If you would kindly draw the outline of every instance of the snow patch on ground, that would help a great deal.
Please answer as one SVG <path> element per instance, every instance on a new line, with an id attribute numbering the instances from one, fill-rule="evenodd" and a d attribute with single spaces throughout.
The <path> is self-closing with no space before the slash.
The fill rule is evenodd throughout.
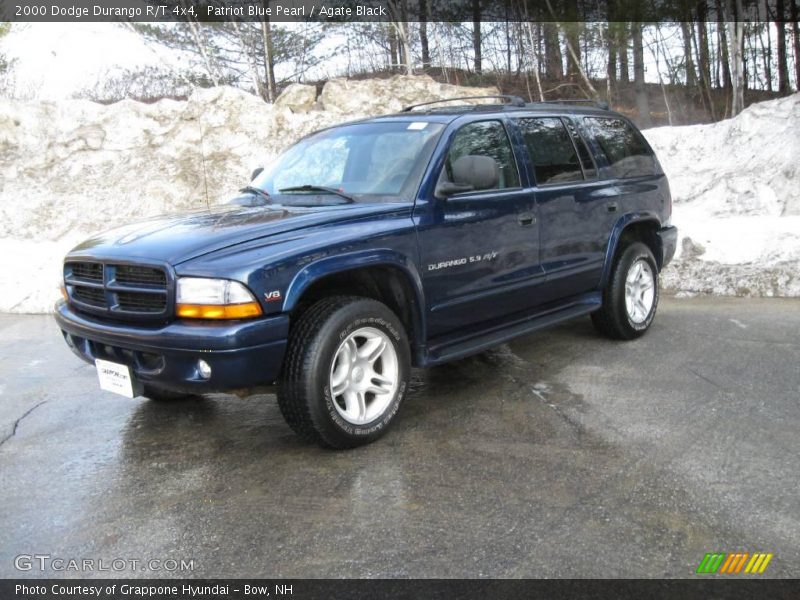
<path id="1" fill-rule="evenodd" d="M 735 118 L 711 125 L 656 128 L 643 132 L 655 150 L 669 179 L 673 198 L 673 223 L 678 227 L 680 236 L 676 260 L 662 273 L 665 290 L 682 295 L 708 294 L 748 296 L 800 296 L 800 133 L 800 93 L 785 98 L 752 105 Z"/>

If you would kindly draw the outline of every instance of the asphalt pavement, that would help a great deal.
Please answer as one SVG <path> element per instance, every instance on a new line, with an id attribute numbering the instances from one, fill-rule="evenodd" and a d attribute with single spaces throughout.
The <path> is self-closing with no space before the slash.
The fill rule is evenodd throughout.
<path id="1" fill-rule="evenodd" d="M 70 354 L 50 316 L 0 315 L 0 577 L 86 576 L 299 577 L 691 577 L 706 552 L 767 552 L 775 554 L 763 576 L 800 578 L 800 301 L 771 299 L 664 299 L 650 333 L 627 344 L 598 338 L 587 318 L 520 339 L 478 356 L 415 373 L 413 385 L 390 432 L 377 443 L 353 451 L 331 452 L 300 442 L 283 422 L 273 395 L 239 396 L 213 395 L 170 405 L 127 399 L 99 390 L 95 370 Z M 70 561 L 94 560 L 88 573 L 72 569 Z"/>

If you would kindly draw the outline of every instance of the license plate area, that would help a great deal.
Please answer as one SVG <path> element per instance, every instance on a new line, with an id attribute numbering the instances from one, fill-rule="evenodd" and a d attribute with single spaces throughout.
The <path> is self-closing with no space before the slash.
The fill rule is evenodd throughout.
<path id="1" fill-rule="evenodd" d="M 134 398 L 137 385 L 129 367 L 125 365 L 101 359 L 96 359 L 95 364 L 101 389 L 124 396 L 128 398 Z"/>

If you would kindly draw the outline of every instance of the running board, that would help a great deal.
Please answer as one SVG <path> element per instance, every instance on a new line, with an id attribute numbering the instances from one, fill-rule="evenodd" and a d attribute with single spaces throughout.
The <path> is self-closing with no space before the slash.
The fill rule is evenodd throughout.
<path id="1" fill-rule="evenodd" d="M 424 366 L 431 366 L 458 359 L 481 352 L 522 335 L 550 327 L 573 318 L 589 314 L 600 308 L 602 303 L 600 293 L 592 293 L 582 297 L 571 304 L 546 312 L 527 317 L 486 330 L 478 335 L 435 343 L 429 346 Z"/>

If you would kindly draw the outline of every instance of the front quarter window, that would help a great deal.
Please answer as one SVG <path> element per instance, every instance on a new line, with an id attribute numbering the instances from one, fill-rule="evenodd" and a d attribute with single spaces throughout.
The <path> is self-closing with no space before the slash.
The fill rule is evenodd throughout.
<path id="1" fill-rule="evenodd" d="M 454 135 L 440 179 L 454 182 L 453 167 L 458 159 L 467 156 L 480 156 L 492 158 L 497 165 L 498 175 L 495 189 L 515 188 L 519 186 L 519 177 L 514 156 L 508 136 L 502 122 L 495 120 L 486 120 L 467 124 L 460 128 Z"/>

